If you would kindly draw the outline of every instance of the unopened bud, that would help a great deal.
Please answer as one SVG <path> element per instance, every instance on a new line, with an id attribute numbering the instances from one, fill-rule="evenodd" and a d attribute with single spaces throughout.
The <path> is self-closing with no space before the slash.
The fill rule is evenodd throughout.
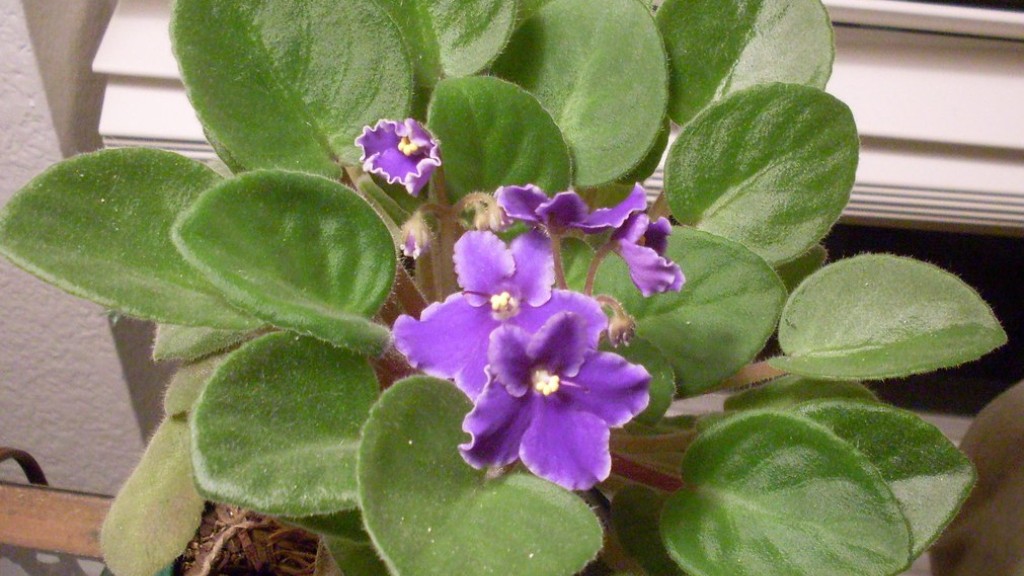
<path id="1" fill-rule="evenodd" d="M 490 199 L 489 201 L 476 203 L 473 224 L 477 230 L 486 230 L 499 232 L 504 230 L 511 224 L 504 211 L 497 203 Z"/>
<path id="2" fill-rule="evenodd" d="M 617 313 L 611 318 L 608 329 L 609 342 L 615 347 L 626 344 L 635 336 L 635 322 L 631 316 Z"/>
<path id="3" fill-rule="evenodd" d="M 403 254 L 407 257 L 418 259 L 421 254 L 428 249 L 431 241 L 431 233 L 428 225 L 419 212 L 417 212 L 407 221 L 403 225 L 401 229 L 402 241 L 401 249 Z"/>

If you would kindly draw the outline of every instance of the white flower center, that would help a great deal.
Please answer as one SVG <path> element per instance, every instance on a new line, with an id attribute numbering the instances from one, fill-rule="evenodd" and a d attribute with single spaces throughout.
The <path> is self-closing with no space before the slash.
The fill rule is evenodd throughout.
<path id="1" fill-rule="evenodd" d="M 560 384 L 560 380 L 559 376 L 550 373 L 546 370 L 542 369 L 535 369 L 532 374 L 532 382 L 535 390 L 545 396 L 548 396 L 558 391 Z"/>
<path id="2" fill-rule="evenodd" d="M 398 149 L 406 156 L 410 156 L 414 154 L 419 151 L 420 147 L 416 144 L 410 141 L 409 137 L 402 137 L 402 138 L 398 145 Z"/>
<path id="3" fill-rule="evenodd" d="M 506 290 L 498 294 L 491 296 L 490 303 L 492 310 L 496 317 L 503 320 L 509 319 L 517 314 L 519 310 L 519 301 Z"/>

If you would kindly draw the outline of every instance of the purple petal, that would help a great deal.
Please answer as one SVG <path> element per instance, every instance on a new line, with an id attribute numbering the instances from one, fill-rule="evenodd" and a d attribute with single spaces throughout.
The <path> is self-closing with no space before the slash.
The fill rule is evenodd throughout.
<path id="1" fill-rule="evenodd" d="M 503 241 L 491 232 L 481 231 L 472 231 L 464 234 L 454 245 L 454 262 L 459 285 L 467 292 L 466 297 L 473 306 L 481 306 L 488 302 L 491 295 L 498 293 L 515 271 L 515 263 L 513 256 Z"/>
<path id="2" fill-rule="evenodd" d="M 592 414 L 575 410 L 555 394 L 549 397 L 537 397 L 537 402 L 542 404 L 535 409 L 531 423 L 523 436 L 519 453 L 521 460 L 531 472 L 570 490 L 585 490 L 608 477 L 611 467 L 609 448 L 609 429 L 604 420 Z"/>
<path id="3" fill-rule="evenodd" d="M 557 289 L 552 291 L 551 298 L 543 305 L 539 307 L 524 307 L 509 322 L 522 328 L 531 333 L 535 333 L 553 316 L 561 312 L 571 312 L 585 320 L 587 343 L 588 348 L 596 348 L 602 334 L 607 328 L 608 320 L 600 305 L 592 298 L 580 293 Z"/>
<path id="4" fill-rule="evenodd" d="M 518 327 L 509 325 L 504 325 L 491 332 L 487 353 L 489 363 L 488 368 L 495 382 L 499 383 L 508 390 L 510 394 L 516 397 L 522 397 L 530 388 L 533 363 L 531 358 L 527 351 L 531 338 L 530 334 Z"/>
<path id="5" fill-rule="evenodd" d="M 393 330 L 396 347 L 408 360 L 412 366 L 436 377 L 454 379 L 457 386 L 472 399 L 476 399 L 486 382 L 487 346 L 491 332 L 501 324 L 493 319 L 489 309 L 471 306 L 460 293 L 448 297 L 443 303 L 434 303 L 423 311 L 420 320 L 404 315 L 396 320 Z"/>
<path id="6" fill-rule="evenodd" d="M 413 197 L 428 183 L 434 169 L 441 164 L 437 143 L 414 119 L 408 119 L 401 123 L 389 120 L 381 120 L 373 127 L 366 127 L 355 142 L 363 151 L 361 159 L 365 171 L 384 177 L 389 184 L 402 184 Z M 401 144 L 403 137 L 416 147 L 411 151 L 402 151 Z"/>
<path id="7" fill-rule="evenodd" d="M 621 227 L 625 221 L 632 213 L 646 210 L 646 194 L 642 186 L 637 184 L 626 198 L 616 206 L 596 210 L 578 227 L 586 232 L 594 232 Z"/>
<path id="8" fill-rule="evenodd" d="M 631 215 L 626 220 L 611 236 L 611 240 L 619 241 L 619 240 L 635 244 L 640 242 L 649 226 L 649 219 L 646 214 L 637 212 Z"/>
<path id="9" fill-rule="evenodd" d="M 548 196 L 539 188 L 531 184 L 523 186 L 502 186 L 495 193 L 496 201 L 511 219 L 533 223 L 539 223 L 537 209 L 540 205 L 548 201 Z"/>
<path id="10" fill-rule="evenodd" d="M 588 349 L 586 319 L 569 312 L 562 312 L 551 317 L 530 339 L 526 352 L 532 360 L 533 366 L 542 368 L 553 374 L 563 377 L 576 375 Z"/>
<path id="11" fill-rule="evenodd" d="M 649 225 L 644 235 L 644 245 L 655 250 L 658 254 L 663 256 L 667 248 L 668 242 L 668 238 L 672 231 L 671 222 L 666 218 L 662 217 L 657 221 Z"/>
<path id="12" fill-rule="evenodd" d="M 649 384 L 652 377 L 643 366 L 629 363 L 619 355 L 605 352 L 590 352 L 575 377 L 571 378 L 570 383 L 578 386 L 562 386 L 559 391 L 567 396 L 574 409 L 589 412 L 603 419 L 609 427 L 619 426 L 626 423 L 646 408 L 649 400 Z"/>
<path id="13" fill-rule="evenodd" d="M 522 301 L 531 306 L 539 306 L 546 302 L 551 297 L 551 288 L 555 281 L 554 270 L 554 262 L 551 247 L 551 241 L 542 233 L 538 231 L 531 231 L 516 238 L 511 244 L 511 252 L 515 265 L 515 272 L 512 278 L 512 282 L 518 290 L 518 294 Z"/>
<path id="14" fill-rule="evenodd" d="M 617 251 L 627 264 L 632 281 L 646 298 L 657 293 L 682 290 L 685 279 L 678 265 L 659 255 L 654 249 L 626 242 L 621 240 L 618 244 Z"/>
<path id="15" fill-rule="evenodd" d="M 557 231 L 572 227 L 577 228 L 584 223 L 588 216 L 589 209 L 585 201 L 573 191 L 559 192 L 551 199 L 539 206 L 536 211 L 537 215 L 548 227 Z"/>
<path id="16" fill-rule="evenodd" d="M 469 442 L 459 446 L 464 459 L 471 465 L 477 468 L 507 465 L 517 459 L 522 438 L 534 415 L 536 405 L 541 399 L 535 395 L 528 394 L 518 398 L 510 395 L 503 386 L 492 383 L 486 386 L 476 401 L 474 408 L 464 419 L 463 430 L 472 436 Z"/>

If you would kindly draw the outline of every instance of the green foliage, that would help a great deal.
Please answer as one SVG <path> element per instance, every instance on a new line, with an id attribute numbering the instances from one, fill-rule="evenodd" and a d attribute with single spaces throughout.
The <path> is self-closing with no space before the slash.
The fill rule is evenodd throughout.
<path id="1" fill-rule="evenodd" d="M 384 393 L 367 420 L 359 453 L 359 494 L 366 527 L 393 574 L 423 576 L 460 574 L 466 576 L 494 574 L 539 575 L 573 575 L 594 557 L 601 545 L 601 530 L 596 518 L 576 496 L 550 483 L 520 472 L 488 480 L 484 471 L 473 470 L 461 459 L 456 446 L 468 439 L 461 429 L 461 421 L 471 407 L 468 399 L 449 382 L 417 376 L 398 383 Z"/>
<path id="2" fill-rule="evenodd" d="M 280 168 L 336 176 L 341 173 L 337 163 L 356 165 L 361 154 L 353 142 L 365 127 L 382 118 L 402 118 L 408 113 L 412 92 L 412 70 L 395 23 L 372 1 L 340 2 L 333 0 L 307 0 L 299 3 L 264 0 L 210 4 L 207 0 L 176 0 L 170 29 L 174 50 L 189 97 L 205 129 L 229 155 L 231 165 L 255 168 Z"/>
<path id="3" fill-rule="evenodd" d="M 858 160 L 859 140 L 851 112 L 843 103 L 822 91 L 798 85 L 772 84 L 742 91 L 716 103 L 692 120 L 683 130 L 669 152 L 666 163 L 665 190 L 674 216 L 682 222 L 741 242 L 774 265 L 804 254 L 825 235 L 849 200 Z"/>
<path id="4" fill-rule="evenodd" d="M 828 253 L 824 246 L 820 245 L 816 245 L 802 255 L 776 267 L 776 271 L 785 284 L 788 292 L 792 292 L 802 281 L 822 267 L 828 259 Z"/>
<path id="5" fill-rule="evenodd" d="M 194 404 L 199 397 L 213 373 L 227 357 L 222 355 L 215 355 L 193 362 L 184 364 L 179 368 L 168 384 L 164 397 L 164 411 L 167 416 L 182 416 L 191 411 Z"/>
<path id="6" fill-rule="evenodd" d="M 354 507 L 356 496 L 355 466 L 361 426 L 377 396 L 378 385 L 374 373 L 364 358 L 314 339 L 284 333 L 268 335 L 249 343 L 233 353 L 215 373 L 195 405 L 192 414 L 193 458 L 197 487 L 208 498 L 264 512 L 297 517 L 329 513 Z"/>
<path id="7" fill-rule="evenodd" d="M 690 488 L 671 495 L 662 514 L 662 534 L 670 553 L 686 573 L 696 576 L 847 575 L 854 576 L 895 574 L 905 566 L 911 542 L 902 513 L 884 478 L 860 452 L 824 427 L 805 417 L 774 412 L 751 412 L 722 421 L 704 432 L 690 447 L 683 461 L 683 477 Z"/>
<path id="8" fill-rule="evenodd" d="M 1006 342 L 1006 335 L 988 307 L 975 291 L 954 276 L 931 265 L 909 259 L 886 255 L 864 255 L 831 264 L 810 277 L 791 295 L 783 313 L 779 329 L 779 343 L 785 355 L 771 360 L 772 365 L 786 371 L 811 377 L 835 379 L 877 379 L 901 376 L 957 365 L 977 358 Z"/>
<path id="9" fill-rule="evenodd" d="M 344 347 L 375 353 L 381 351 L 390 337 L 386 329 L 366 319 L 376 313 L 389 293 L 394 278 L 395 254 L 390 234 L 371 207 L 348 188 L 317 176 L 281 171 L 259 171 L 228 180 L 205 193 L 179 221 L 174 231 L 176 244 L 187 260 L 207 275 L 235 305 L 272 324 L 324 339 Z"/>
<path id="10" fill-rule="evenodd" d="M 618 179 L 639 164 L 653 145 L 661 128 L 667 104 L 667 73 L 662 43 L 650 12 L 636 0 L 555 0 L 542 7 L 519 27 L 506 50 L 494 65 L 495 73 L 529 90 L 551 114 L 562 131 L 572 151 L 575 164 L 574 184 L 580 187 L 596 186 Z"/>
<path id="11" fill-rule="evenodd" d="M 456 200 L 472 192 L 492 192 L 503 185 L 532 183 L 552 194 L 569 188 L 571 177 L 571 160 L 562 134 L 551 117 L 534 97 L 514 85 L 492 77 L 475 77 L 443 81 L 437 87 L 429 111 L 429 128 L 443 144 L 447 190 L 451 199 Z"/>
<path id="12" fill-rule="evenodd" d="M 612 502 L 611 521 L 616 535 L 625 551 L 640 565 L 648 576 L 686 576 L 669 555 L 659 533 L 660 520 L 665 497 L 646 487 L 635 485 L 617 491 Z"/>
<path id="13" fill-rule="evenodd" d="M 171 153 L 139 149 L 122 149 L 83 155 L 57 164 L 31 181 L 0 213 L 0 252 L 19 266 L 66 291 L 130 316 L 165 322 L 230 329 L 252 329 L 260 322 L 228 306 L 217 289 L 180 257 L 171 241 L 170 230 L 175 220 L 203 191 L 220 181 L 216 173 L 198 163 Z"/>
<path id="14" fill-rule="evenodd" d="M 774 330 L 785 299 L 785 290 L 777 276 L 763 260 L 737 243 L 695 229 L 678 227 L 673 229 L 666 255 L 686 272 L 686 283 L 681 292 L 664 294 L 649 298 L 642 297 L 629 278 L 625 264 L 618 257 L 611 257 L 602 265 L 595 292 L 614 295 L 638 321 L 637 333 L 657 347 L 672 364 L 679 393 L 686 396 L 698 395 L 734 373 L 756 356 Z"/>
<path id="15" fill-rule="evenodd" d="M 181 326 L 170 324 L 159 324 L 157 328 L 153 351 L 153 358 L 158 361 L 173 360 L 179 360 L 190 362 L 211 354 L 221 351 L 236 345 L 252 336 L 253 332 L 236 331 L 202 327 Z"/>
<path id="16" fill-rule="evenodd" d="M 725 410 L 745 410 L 765 408 L 785 408 L 813 400 L 832 399 L 857 400 L 867 402 L 875 402 L 879 400 L 872 391 L 858 382 L 821 380 L 796 376 L 784 376 L 731 396 L 725 400 Z"/>
<path id="17" fill-rule="evenodd" d="M 675 395 L 675 378 L 672 365 L 664 355 L 656 346 L 642 338 L 634 338 L 627 344 L 610 350 L 625 358 L 630 362 L 644 366 L 652 377 L 649 390 L 650 394 L 650 400 L 646 409 L 634 418 L 638 422 L 653 425 L 660 421 L 668 409 Z"/>
<path id="18" fill-rule="evenodd" d="M 834 53 L 833 36 L 829 17 L 820 0 L 666 0 L 657 11 L 658 26 L 664 38 L 670 62 L 670 98 L 669 115 L 680 124 L 684 124 L 710 103 L 747 87 L 774 82 L 798 83 L 823 89 L 830 75 Z"/>
<path id="19" fill-rule="evenodd" d="M 103 524 L 100 541 L 105 563 L 119 576 L 152 576 L 177 558 L 198 529 L 205 504 L 204 499 L 197 493 L 192 481 L 192 468 L 189 456 L 189 427 L 185 421 L 168 417 L 157 429 L 139 463 L 117 495 Z"/>

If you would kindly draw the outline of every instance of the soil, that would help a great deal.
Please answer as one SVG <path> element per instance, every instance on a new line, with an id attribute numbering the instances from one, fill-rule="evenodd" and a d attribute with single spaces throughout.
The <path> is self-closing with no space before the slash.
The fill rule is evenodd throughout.
<path id="1" fill-rule="evenodd" d="M 208 504 L 199 529 L 183 555 L 176 563 L 176 573 L 181 576 L 312 576 L 315 569 L 318 541 L 315 535 L 264 516 L 232 506 Z"/>

